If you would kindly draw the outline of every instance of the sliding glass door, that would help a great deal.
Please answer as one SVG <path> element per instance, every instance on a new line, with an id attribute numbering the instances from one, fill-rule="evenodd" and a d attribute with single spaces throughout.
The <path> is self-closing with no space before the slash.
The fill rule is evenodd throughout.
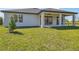
<path id="1" fill-rule="evenodd" d="M 45 16 L 45 25 L 52 25 L 53 23 L 53 17 L 51 16 Z"/>

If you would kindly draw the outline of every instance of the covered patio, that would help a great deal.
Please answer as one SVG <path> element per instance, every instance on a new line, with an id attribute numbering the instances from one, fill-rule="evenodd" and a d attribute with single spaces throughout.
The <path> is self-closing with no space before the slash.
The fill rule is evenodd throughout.
<path id="1" fill-rule="evenodd" d="M 75 26 L 75 22 L 76 16 L 77 13 L 72 13 L 74 12 L 70 13 L 72 12 L 50 12 L 46 11 L 48 12 L 43 12 L 39 15 L 41 16 L 40 20 L 40 24 L 41 28 L 46 27 L 52 27 L 63 26 L 67 26 L 65 23 L 66 20 L 65 17 L 70 16 L 72 16 L 72 26 Z"/>

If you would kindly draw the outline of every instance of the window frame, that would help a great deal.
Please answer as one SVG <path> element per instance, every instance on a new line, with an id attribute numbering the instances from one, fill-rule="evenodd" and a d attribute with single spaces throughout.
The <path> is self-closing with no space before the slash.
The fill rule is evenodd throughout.
<path id="1" fill-rule="evenodd" d="M 12 16 L 14 17 L 16 24 L 18 22 L 22 23 L 23 21 L 23 14 L 15 14 Z M 16 19 L 15 19 L 15 15 L 16 15 Z"/>

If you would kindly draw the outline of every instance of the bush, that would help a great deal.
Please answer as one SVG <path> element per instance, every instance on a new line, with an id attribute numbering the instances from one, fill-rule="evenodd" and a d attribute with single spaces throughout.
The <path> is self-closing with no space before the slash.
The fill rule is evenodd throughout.
<path id="1" fill-rule="evenodd" d="M 0 25 L 4 24 L 3 23 L 3 20 L 1 16 L 0 18 Z"/>
<path id="2" fill-rule="evenodd" d="M 16 29 L 16 24 L 13 17 L 11 17 L 9 21 L 9 26 L 8 26 L 10 34 L 11 33 L 15 30 L 13 29 Z"/>

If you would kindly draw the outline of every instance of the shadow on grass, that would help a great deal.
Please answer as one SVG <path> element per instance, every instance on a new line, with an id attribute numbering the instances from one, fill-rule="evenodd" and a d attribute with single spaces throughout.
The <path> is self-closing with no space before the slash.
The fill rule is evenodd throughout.
<path id="1" fill-rule="evenodd" d="M 79 26 L 63 26 L 61 27 L 51 27 L 58 30 L 72 30 L 79 29 Z"/>
<path id="2" fill-rule="evenodd" d="M 79 29 L 79 26 L 60 26 L 58 27 L 51 27 L 51 29 L 64 30 L 72 30 Z M 17 29 L 28 29 L 31 28 L 29 29 L 34 28 L 41 28 L 38 26 L 30 26 L 28 27 L 17 27 Z M 15 31 L 14 34 L 22 34 L 22 33 Z"/>
<path id="3" fill-rule="evenodd" d="M 23 33 L 16 31 L 12 32 L 12 34 L 24 35 L 23 34 Z"/>
<path id="4" fill-rule="evenodd" d="M 17 27 L 17 29 L 24 29 L 35 28 L 39 28 L 39 26 L 28 26 L 26 27 Z"/>

